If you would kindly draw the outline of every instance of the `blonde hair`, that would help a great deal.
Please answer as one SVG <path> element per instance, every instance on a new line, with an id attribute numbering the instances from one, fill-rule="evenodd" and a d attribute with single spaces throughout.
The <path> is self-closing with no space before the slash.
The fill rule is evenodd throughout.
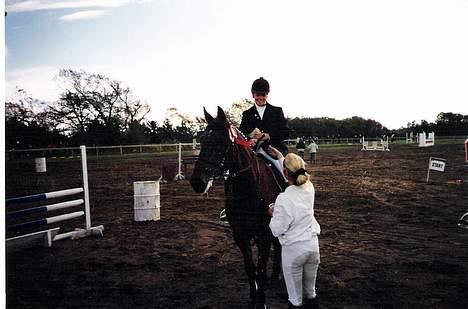
<path id="1" fill-rule="evenodd" d="M 288 171 L 288 175 L 294 182 L 295 186 L 300 186 L 306 183 L 310 178 L 309 174 L 305 171 L 306 165 L 303 159 L 299 156 L 293 153 L 288 153 L 284 159 L 284 166 Z"/>

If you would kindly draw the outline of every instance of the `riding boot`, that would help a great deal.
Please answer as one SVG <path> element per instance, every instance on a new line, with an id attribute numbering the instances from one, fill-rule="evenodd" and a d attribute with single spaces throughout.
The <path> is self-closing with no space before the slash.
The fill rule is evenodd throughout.
<path id="1" fill-rule="evenodd" d="M 319 306 L 317 297 L 316 297 L 312 299 L 306 299 L 304 300 L 304 304 L 303 309 L 319 309 Z"/>
<path id="2" fill-rule="evenodd" d="M 300 309 L 303 307 L 299 306 L 296 306 L 292 304 L 292 303 L 288 301 L 288 309 Z"/>

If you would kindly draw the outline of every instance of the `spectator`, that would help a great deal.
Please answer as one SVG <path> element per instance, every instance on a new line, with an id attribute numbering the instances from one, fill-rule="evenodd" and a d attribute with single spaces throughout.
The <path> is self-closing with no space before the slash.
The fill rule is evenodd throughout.
<path id="1" fill-rule="evenodd" d="M 316 142 L 312 139 L 310 144 L 308 145 L 307 149 L 310 155 L 310 161 L 311 163 L 315 163 L 316 161 L 316 154 L 319 148 L 319 146 L 315 143 Z"/>
<path id="2" fill-rule="evenodd" d="M 297 153 L 300 157 L 304 159 L 305 145 L 304 140 L 301 138 L 300 137 L 296 145 Z"/>

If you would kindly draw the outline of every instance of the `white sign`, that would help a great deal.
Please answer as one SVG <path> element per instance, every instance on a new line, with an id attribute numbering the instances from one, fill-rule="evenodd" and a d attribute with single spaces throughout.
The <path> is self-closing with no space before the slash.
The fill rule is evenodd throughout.
<path id="1" fill-rule="evenodd" d="M 432 171 L 433 170 L 441 172 L 444 172 L 445 168 L 445 161 L 441 161 L 440 159 L 432 158 L 431 159 L 429 167 Z"/>
<path id="2" fill-rule="evenodd" d="M 429 164 L 427 174 L 427 183 L 430 183 L 430 171 L 433 170 L 441 172 L 444 172 L 446 163 L 445 160 L 446 159 L 436 158 L 430 157 L 429 162 Z"/>

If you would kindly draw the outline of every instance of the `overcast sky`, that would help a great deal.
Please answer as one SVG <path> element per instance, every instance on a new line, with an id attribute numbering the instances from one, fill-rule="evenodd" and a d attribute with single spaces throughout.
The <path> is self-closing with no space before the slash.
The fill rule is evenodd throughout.
<path id="1" fill-rule="evenodd" d="M 261 75 L 270 81 L 271 89 L 269 103 L 283 107 L 288 117 L 329 117 L 340 119 L 355 116 L 374 119 L 390 129 L 396 129 L 414 120 L 434 122 L 439 112 L 468 113 L 468 0 L 393 0 L 389 1 L 367 0 L 280 1 L 238 0 L 108 0 L 28 1 L 6 0 L 5 5 L 8 15 L 5 19 L 6 42 L 5 71 L 7 98 L 18 86 L 39 99 L 52 100 L 57 98 L 60 90 L 53 78 L 60 68 L 82 69 L 91 72 L 104 74 L 129 86 L 136 96 L 150 104 L 152 110 L 149 119 L 161 121 L 167 109 L 173 106 L 192 117 L 202 115 L 203 105 L 214 114 L 217 105 L 228 108 L 234 101 L 250 97 L 251 82 Z"/>

